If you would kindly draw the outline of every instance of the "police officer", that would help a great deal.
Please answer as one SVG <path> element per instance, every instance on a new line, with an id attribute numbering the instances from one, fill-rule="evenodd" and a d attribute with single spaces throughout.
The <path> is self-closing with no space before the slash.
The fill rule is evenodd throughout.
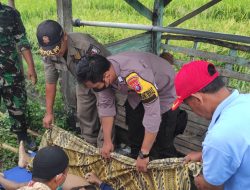
<path id="1" fill-rule="evenodd" d="M 176 96 L 173 80 L 175 75 L 175 71 L 167 61 L 151 53 L 135 52 L 123 52 L 106 58 L 102 56 L 98 55 L 83 58 L 77 65 L 77 75 L 79 83 L 83 83 L 88 87 L 99 91 L 98 96 L 98 109 L 104 136 L 104 143 L 101 151 L 104 158 L 110 158 L 110 152 L 114 149 L 111 139 L 111 131 L 116 113 L 114 90 L 118 90 L 123 94 L 127 94 L 128 99 L 125 104 L 126 112 L 126 120 L 128 127 L 129 140 L 131 144 L 131 156 L 137 159 L 136 164 L 138 171 L 146 171 L 146 167 L 149 161 L 149 157 L 158 158 L 172 157 L 177 156 L 177 152 L 173 144 L 174 136 L 176 125 L 177 117 L 179 110 L 172 111 L 171 108 Z"/>
<path id="2" fill-rule="evenodd" d="M 46 91 L 46 113 L 43 120 L 44 127 L 50 128 L 51 124 L 54 119 L 53 110 L 53 106 L 56 93 L 56 85 L 60 74 L 63 75 L 70 73 L 70 77 L 76 78 L 76 72 L 75 68 L 78 61 L 86 54 L 90 55 L 93 54 L 99 54 L 104 56 L 111 55 L 104 47 L 88 34 L 78 33 L 65 33 L 58 22 L 51 20 L 46 20 L 39 24 L 37 31 L 37 37 L 40 48 L 40 53 L 43 57 L 45 69 Z M 101 142 L 96 142 L 100 127 L 96 105 L 96 98 L 93 92 L 82 84 L 76 86 L 72 84 L 64 89 L 64 92 L 70 91 L 71 94 L 76 92 L 77 110 L 77 115 L 80 123 L 81 133 L 85 140 L 90 143 L 95 145 Z M 62 84 L 68 83 L 63 78 L 62 79 Z"/>
<path id="3" fill-rule="evenodd" d="M 37 81 L 37 77 L 32 56 L 30 49 L 31 49 L 30 45 L 26 37 L 25 29 L 21 20 L 20 15 L 18 11 L 8 6 L 4 5 L 0 3 L 0 98 L 2 98 L 8 110 L 11 122 L 11 131 L 16 133 L 19 141 L 23 140 L 30 149 L 35 149 L 35 144 L 28 138 L 27 133 L 27 129 L 28 123 L 26 115 L 26 105 L 27 97 L 25 87 L 25 79 L 23 74 L 21 61 L 19 57 L 18 51 L 20 51 L 28 65 L 27 76 L 31 80 L 34 85 Z"/>

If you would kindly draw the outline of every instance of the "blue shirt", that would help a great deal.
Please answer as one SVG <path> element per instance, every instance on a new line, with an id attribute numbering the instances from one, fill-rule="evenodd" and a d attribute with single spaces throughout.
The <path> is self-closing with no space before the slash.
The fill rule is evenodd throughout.
<path id="1" fill-rule="evenodd" d="M 100 186 L 100 190 L 114 190 L 111 186 L 107 184 L 102 182 Z"/>
<path id="2" fill-rule="evenodd" d="M 236 90 L 234 90 L 231 95 L 218 105 L 214 113 L 205 138 L 203 145 L 202 155 L 203 159 L 203 174 L 206 181 L 213 185 L 220 185 L 224 184 L 224 190 L 250 190 L 250 94 L 241 94 Z"/>

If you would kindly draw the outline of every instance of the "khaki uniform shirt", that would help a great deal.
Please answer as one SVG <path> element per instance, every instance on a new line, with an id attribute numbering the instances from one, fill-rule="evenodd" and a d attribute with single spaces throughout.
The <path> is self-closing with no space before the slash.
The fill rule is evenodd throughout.
<path id="1" fill-rule="evenodd" d="M 107 56 L 111 54 L 104 48 L 104 46 L 99 43 L 93 38 L 90 35 L 81 33 L 68 33 L 68 50 L 67 59 L 66 61 L 64 57 L 50 56 L 52 57 L 44 57 L 45 69 L 45 77 L 46 83 L 50 83 L 52 84 L 57 82 L 59 76 L 59 72 L 62 71 L 70 71 L 72 75 L 76 78 L 76 63 L 82 58 L 80 57 L 86 54 L 84 53 L 97 53 L 102 55 L 106 57 Z"/>
<path id="2" fill-rule="evenodd" d="M 153 133 L 158 132 L 161 120 L 161 115 L 171 109 L 171 107 L 176 97 L 176 94 L 174 86 L 174 80 L 175 72 L 172 66 L 165 60 L 151 53 L 139 52 L 125 52 L 110 56 L 108 58 L 114 68 L 115 72 L 118 77 L 116 81 L 110 86 L 112 87 L 98 93 L 98 111 L 100 117 L 109 116 L 114 116 L 116 115 L 114 90 L 117 90 L 124 94 L 128 95 L 128 101 L 132 108 L 136 108 L 140 102 L 142 102 L 145 110 L 143 121 L 143 124 L 146 130 Z"/>
<path id="3" fill-rule="evenodd" d="M 35 182 L 31 181 L 28 185 L 20 188 L 17 190 L 51 190 L 48 186 L 44 184 L 39 182 Z"/>

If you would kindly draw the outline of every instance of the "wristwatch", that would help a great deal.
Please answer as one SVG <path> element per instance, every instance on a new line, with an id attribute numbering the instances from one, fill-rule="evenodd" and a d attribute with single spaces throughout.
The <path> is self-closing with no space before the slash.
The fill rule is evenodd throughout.
<path id="1" fill-rule="evenodd" d="M 149 156 L 149 154 L 145 154 L 141 151 L 139 151 L 138 157 L 141 159 L 148 158 Z"/>

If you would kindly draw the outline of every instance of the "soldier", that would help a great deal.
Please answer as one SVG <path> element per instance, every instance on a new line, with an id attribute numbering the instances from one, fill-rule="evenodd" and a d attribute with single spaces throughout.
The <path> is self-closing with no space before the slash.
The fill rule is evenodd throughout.
<path id="1" fill-rule="evenodd" d="M 113 152 L 113 145 L 111 139 L 111 131 L 116 113 L 114 90 L 118 90 L 123 94 L 128 94 L 128 99 L 125 104 L 126 114 L 126 122 L 128 125 L 128 135 L 131 146 L 131 156 L 137 159 L 136 164 L 138 171 L 146 171 L 146 167 L 149 161 L 149 156 L 156 158 L 162 158 L 178 156 L 177 152 L 173 144 L 175 129 L 179 110 L 172 111 L 171 106 L 176 97 L 173 80 L 175 75 L 175 71 L 167 61 L 151 53 L 135 52 L 124 52 L 106 58 L 100 55 L 96 55 L 82 58 L 77 67 L 77 74 L 79 83 L 83 83 L 88 87 L 99 91 L 98 96 L 98 109 L 104 136 L 104 143 L 101 150 L 103 158 L 109 158 L 111 150 Z"/>
<path id="2" fill-rule="evenodd" d="M 45 128 L 50 128 L 51 124 L 54 119 L 53 110 L 53 106 L 56 93 L 56 85 L 60 74 L 76 79 L 76 72 L 75 68 L 78 61 L 86 54 L 100 54 L 104 56 L 111 55 L 104 47 L 88 34 L 78 33 L 68 33 L 64 32 L 61 26 L 56 21 L 50 20 L 45 20 L 37 27 L 37 37 L 40 47 L 40 52 L 43 57 L 45 69 L 46 89 L 46 115 L 44 116 L 43 123 Z M 80 123 L 81 133 L 84 139 L 88 142 L 94 145 L 101 143 L 100 141 L 97 142 L 100 127 L 96 105 L 96 95 L 82 84 L 76 86 L 72 84 L 64 88 L 64 94 L 70 91 L 70 93 L 76 93 L 77 109 L 77 115 Z M 62 84 L 69 82 L 62 77 Z"/>
<path id="3" fill-rule="evenodd" d="M 30 45 L 26 37 L 25 29 L 21 20 L 20 15 L 18 11 L 8 6 L 4 5 L 0 3 L 0 98 L 2 98 L 8 110 L 11 122 L 11 131 L 16 133 L 19 141 L 23 140 L 30 149 L 35 149 L 35 145 L 27 135 L 27 129 L 28 123 L 26 115 L 26 105 L 27 97 L 25 87 L 25 79 L 23 74 L 21 61 L 19 57 L 17 49 L 20 51 L 28 65 L 27 75 L 28 79 L 31 79 L 33 84 L 36 84 L 37 77 L 32 56 L 30 49 Z"/>

